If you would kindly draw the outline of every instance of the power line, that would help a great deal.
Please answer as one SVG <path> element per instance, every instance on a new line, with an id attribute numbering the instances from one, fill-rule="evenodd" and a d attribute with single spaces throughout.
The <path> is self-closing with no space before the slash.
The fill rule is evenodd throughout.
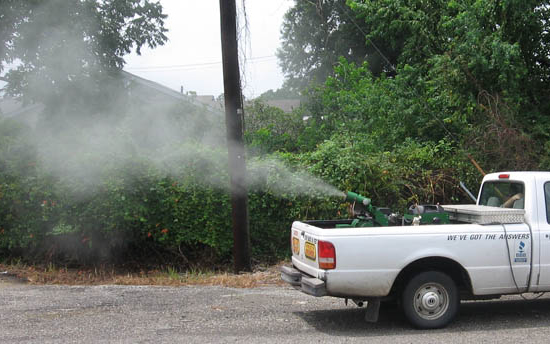
<path id="1" fill-rule="evenodd" d="M 385 55 L 368 36 L 365 31 L 361 28 L 351 16 L 351 15 L 342 8 L 337 1 L 335 5 L 339 6 L 342 11 L 350 20 L 355 26 L 365 37 L 370 44 L 374 47 L 377 52 L 386 62 L 391 68 L 394 72 L 398 72 L 396 68 Z M 438 123 L 451 139 L 458 143 L 460 142 L 456 136 L 448 129 L 443 120 L 442 120 L 437 116 L 433 113 L 429 112 L 432 118 Z M 462 153 L 466 156 L 478 170 L 483 176 L 485 173 L 474 158 L 467 151 Z M 410 85 L 406 84 L 406 87 L 412 92 L 417 95 L 419 95 L 417 89 L 411 87 Z"/>
<path id="2" fill-rule="evenodd" d="M 135 71 L 140 71 L 144 72 L 149 71 L 167 71 L 184 70 L 188 70 L 220 66 L 222 65 L 222 61 L 218 61 L 216 62 L 198 63 L 179 65 L 155 66 L 129 67 L 124 69 Z M 254 57 L 247 59 L 247 62 L 256 63 L 269 62 L 276 59 L 276 55 L 269 55 L 265 56 Z"/>
<path id="3" fill-rule="evenodd" d="M 366 32 L 360 27 L 346 10 L 344 10 L 338 2 L 334 2 L 340 9 L 350 20 L 356 27 L 365 37 L 369 43 L 373 46 L 380 56 L 384 59 L 391 69 L 395 72 L 397 72 L 396 68 L 395 67 L 390 61 L 382 52 L 375 43 L 371 40 Z"/>

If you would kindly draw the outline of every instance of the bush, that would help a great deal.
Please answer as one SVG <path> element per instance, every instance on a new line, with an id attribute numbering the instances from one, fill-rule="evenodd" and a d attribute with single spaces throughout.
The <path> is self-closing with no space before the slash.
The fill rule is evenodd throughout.
<path id="1" fill-rule="evenodd" d="M 173 145 L 170 159 L 155 161 L 137 154 L 108 156 L 98 164 L 96 156 L 82 155 L 75 161 L 66 162 L 67 166 L 84 166 L 95 171 L 93 176 L 75 174 L 59 175 L 44 166 L 30 143 L 24 139 L 25 127 L 2 121 L 0 131 L 7 133 L 0 142 L 0 222 L 0 253 L 5 257 L 22 257 L 29 260 L 46 260 L 77 264 L 133 262 L 143 264 L 222 264 L 231 260 L 233 243 L 230 198 L 226 187 L 229 183 L 226 172 L 227 160 L 226 150 L 190 144 Z M 249 215 L 252 256 L 256 261 L 271 262 L 288 255 L 290 227 L 294 220 L 347 217 L 346 206 L 339 200 L 340 190 L 352 190 L 372 198 L 375 205 L 388 206 L 401 211 L 413 202 L 430 203 L 464 200 L 464 194 L 456 187 L 462 178 L 469 185 L 478 184 L 479 176 L 451 143 L 422 144 L 409 139 L 398 145 L 391 151 L 382 150 L 368 135 L 341 133 L 320 144 L 315 151 L 300 154 L 280 153 L 249 160 Z M 63 170 L 61 165 L 55 171 Z"/>
<path id="2" fill-rule="evenodd" d="M 54 173 L 64 169 L 60 165 L 53 171 L 45 167 L 27 137 L 25 126 L 5 121 L 0 124 L 0 130 L 10 134 L 2 137 L 0 144 L 1 163 L 0 168 L 0 253 L 5 257 L 22 257 L 28 260 L 55 260 L 66 263 L 85 264 L 101 262 L 122 262 L 190 264 L 199 262 L 217 264 L 231 260 L 232 245 L 231 206 L 228 192 L 227 159 L 225 151 L 189 144 L 175 146 L 169 162 L 152 161 L 142 156 L 108 156 L 99 163 L 96 156 L 84 155 L 73 161 L 65 161 L 66 166 L 84 166 L 95 171 L 91 175 L 69 174 L 61 175 Z M 251 163 L 250 172 L 254 181 L 249 196 L 250 229 L 253 259 L 272 262 L 288 254 L 288 240 L 292 220 L 318 216 L 323 200 L 306 198 L 303 191 L 293 192 L 298 186 L 290 180 L 286 194 L 281 188 L 281 178 L 289 178 L 293 174 L 282 164 L 273 170 L 268 158 Z"/>
<path id="3" fill-rule="evenodd" d="M 461 180 L 472 187 L 481 181 L 481 176 L 466 159 L 463 153 L 446 141 L 441 141 L 437 144 L 419 143 L 409 139 L 398 145 L 391 151 L 381 150 L 368 135 L 352 135 L 336 134 L 331 139 L 320 145 L 316 151 L 303 156 L 304 165 L 310 166 L 310 172 L 318 176 L 340 189 L 354 191 L 371 198 L 376 205 L 390 207 L 402 212 L 413 203 L 433 204 L 437 203 L 446 204 L 459 201 L 470 202 L 458 185 Z"/>

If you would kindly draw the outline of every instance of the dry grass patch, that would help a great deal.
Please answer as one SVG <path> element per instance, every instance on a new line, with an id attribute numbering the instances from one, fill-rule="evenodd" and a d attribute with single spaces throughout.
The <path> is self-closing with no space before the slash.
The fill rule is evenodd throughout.
<path id="1" fill-rule="evenodd" d="M 29 266 L 22 264 L 0 264 L 0 270 L 4 277 L 0 273 L 0 281 L 17 282 L 23 282 L 38 285 L 58 284 L 69 285 L 103 285 L 107 284 L 124 285 L 151 285 L 174 286 L 203 285 L 215 285 L 239 288 L 248 288 L 275 285 L 283 285 L 280 274 L 281 263 L 270 266 L 258 266 L 254 268 L 253 272 L 237 274 L 225 271 L 192 270 L 181 272 L 172 267 L 167 267 L 162 269 L 131 271 L 114 267 L 99 267 L 75 269 L 60 267 L 51 264 L 44 266 Z"/>

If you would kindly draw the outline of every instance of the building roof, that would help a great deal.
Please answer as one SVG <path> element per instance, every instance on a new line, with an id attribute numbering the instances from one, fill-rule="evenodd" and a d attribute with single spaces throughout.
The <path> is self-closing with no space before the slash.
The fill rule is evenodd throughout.
<path id="1" fill-rule="evenodd" d="M 121 75 L 124 80 L 128 82 L 128 86 L 131 83 L 133 89 L 140 88 L 146 91 L 140 93 L 146 94 L 151 98 L 156 98 L 160 97 L 171 100 L 188 102 L 195 106 L 205 110 L 212 114 L 221 115 L 220 108 L 203 103 L 197 100 L 193 97 L 176 91 L 157 83 L 140 77 L 125 71 L 121 71 Z M 39 103 L 26 104 L 17 99 L 5 96 L 0 97 L 0 118 L 7 118 L 16 117 L 21 118 L 25 117 L 25 121 L 33 121 L 40 112 L 44 111 L 44 105 Z"/>
<path id="2" fill-rule="evenodd" d="M 265 101 L 266 104 L 273 107 L 276 107 L 282 110 L 287 113 L 292 112 L 293 110 L 298 108 L 301 104 L 301 103 L 300 99 L 282 99 L 278 100 L 269 100 Z"/>
<path id="3" fill-rule="evenodd" d="M 176 100 L 182 100 L 190 103 L 198 107 L 204 108 L 206 110 L 214 114 L 221 114 L 220 109 L 213 105 L 206 102 L 202 102 L 196 99 L 196 97 L 181 93 L 170 88 L 160 84 L 143 78 L 133 74 L 125 71 L 121 71 L 123 78 L 146 88 L 154 90 L 160 94 Z"/>

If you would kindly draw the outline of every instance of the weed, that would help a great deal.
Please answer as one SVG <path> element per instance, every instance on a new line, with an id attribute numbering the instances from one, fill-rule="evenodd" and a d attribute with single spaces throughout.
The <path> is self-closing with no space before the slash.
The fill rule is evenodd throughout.
<path id="1" fill-rule="evenodd" d="M 53 273 L 57 271 L 57 269 L 54 263 L 51 262 L 46 266 L 45 271 L 47 273 Z"/>
<path id="2" fill-rule="evenodd" d="M 177 269 L 172 266 L 168 266 L 167 269 L 167 274 L 169 279 L 174 280 L 179 280 L 180 278 L 180 276 L 177 270 Z"/>

